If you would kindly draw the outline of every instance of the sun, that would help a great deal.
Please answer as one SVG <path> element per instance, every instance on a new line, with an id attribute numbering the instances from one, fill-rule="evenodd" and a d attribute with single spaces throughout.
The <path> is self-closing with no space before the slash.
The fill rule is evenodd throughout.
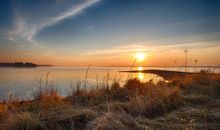
<path id="1" fill-rule="evenodd" d="M 136 53 L 136 59 L 139 61 L 143 61 L 145 57 L 145 54 L 140 52 L 138 53 Z"/>

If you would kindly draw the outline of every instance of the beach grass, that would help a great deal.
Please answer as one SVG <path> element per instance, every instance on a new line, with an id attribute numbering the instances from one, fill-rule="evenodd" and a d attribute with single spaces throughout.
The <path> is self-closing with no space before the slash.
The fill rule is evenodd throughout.
<path id="1" fill-rule="evenodd" d="M 220 126 L 220 75 L 204 72 L 194 74 L 178 76 L 173 77 L 169 82 L 161 81 L 155 84 L 151 81 L 147 82 L 142 82 L 137 79 L 128 79 L 124 85 L 120 85 L 116 80 L 112 85 L 108 84 L 90 86 L 91 89 L 86 89 L 78 84 L 68 97 L 63 97 L 59 95 L 59 91 L 47 83 L 47 89 L 42 89 L 41 86 L 39 92 L 34 100 L 26 101 L 13 100 L 2 102 L 0 105 L 0 129 L 11 130 L 61 130 L 65 129 L 72 130 L 80 130 L 84 129 L 93 130 L 146 130 L 174 130 L 178 129 L 185 130 L 195 130 L 199 129 L 212 130 L 217 130 Z"/>

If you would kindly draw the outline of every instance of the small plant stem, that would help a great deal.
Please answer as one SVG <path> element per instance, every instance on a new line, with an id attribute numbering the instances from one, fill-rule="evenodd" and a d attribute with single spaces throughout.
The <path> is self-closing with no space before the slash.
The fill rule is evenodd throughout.
<path id="1" fill-rule="evenodd" d="M 127 82 L 130 77 L 130 75 L 131 71 L 135 64 L 137 60 L 137 58 L 135 58 L 135 60 L 133 62 L 132 67 L 131 65 L 130 70 L 128 74 L 127 80 Z"/>

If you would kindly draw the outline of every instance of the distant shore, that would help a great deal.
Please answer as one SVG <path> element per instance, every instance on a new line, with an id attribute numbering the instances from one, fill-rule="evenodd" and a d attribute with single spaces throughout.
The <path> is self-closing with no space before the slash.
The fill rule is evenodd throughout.
<path id="1" fill-rule="evenodd" d="M 40 65 L 32 63 L 24 62 L 20 62 L 8 63 L 4 62 L 6 63 L 0 63 L 0 67 L 8 67 L 23 68 L 28 68 L 41 67 L 45 67 L 54 66 L 52 65 Z"/>
<path id="2" fill-rule="evenodd" d="M 135 73 L 150 73 L 155 74 L 162 77 L 167 80 L 172 79 L 174 77 L 179 77 L 193 74 L 197 74 L 198 73 L 188 72 L 176 71 L 164 70 L 160 70 L 151 69 L 147 70 L 139 70 L 125 71 L 118 71 L 120 72 Z"/>

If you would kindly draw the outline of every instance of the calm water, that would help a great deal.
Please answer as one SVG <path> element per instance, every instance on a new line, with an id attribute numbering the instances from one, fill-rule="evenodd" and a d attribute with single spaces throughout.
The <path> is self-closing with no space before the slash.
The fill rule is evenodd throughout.
<path id="1" fill-rule="evenodd" d="M 65 96 L 66 95 L 70 94 L 71 85 L 73 89 L 76 85 L 76 84 L 85 80 L 87 67 L 39 67 L 37 68 L 0 68 L 0 100 L 7 99 L 9 94 L 12 93 L 17 97 L 21 99 L 33 98 L 36 94 L 39 89 L 40 83 L 40 78 L 42 81 L 42 85 L 45 85 L 46 76 L 48 73 L 48 78 L 55 87 L 59 89 L 61 94 Z M 123 70 L 129 70 L 129 67 L 92 67 L 88 70 L 87 81 L 87 86 L 93 86 L 97 84 L 102 84 L 111 83 L 115 80 L 119 81 L 122 85 L 128 76 L 128 73 L 123 73 L 117 72 Z M 144 82 L 153 79 L 154 83 L 164 79 L 156 75 L 152 74 L 135 73 L 130 75 L 139 79 Z M 138 67 L 134 67 L 133 70 L 138 69 L 152 69 L 173 70 L 179 70 L 179 68 L 166 68 Z M 216 67 L 213 71 L 219 74 L 220 69 Z M 188 71 L 195 71 L 194 68 L 188 68 Z M 198 72 L 201 69 L 197 69 Z"/>

